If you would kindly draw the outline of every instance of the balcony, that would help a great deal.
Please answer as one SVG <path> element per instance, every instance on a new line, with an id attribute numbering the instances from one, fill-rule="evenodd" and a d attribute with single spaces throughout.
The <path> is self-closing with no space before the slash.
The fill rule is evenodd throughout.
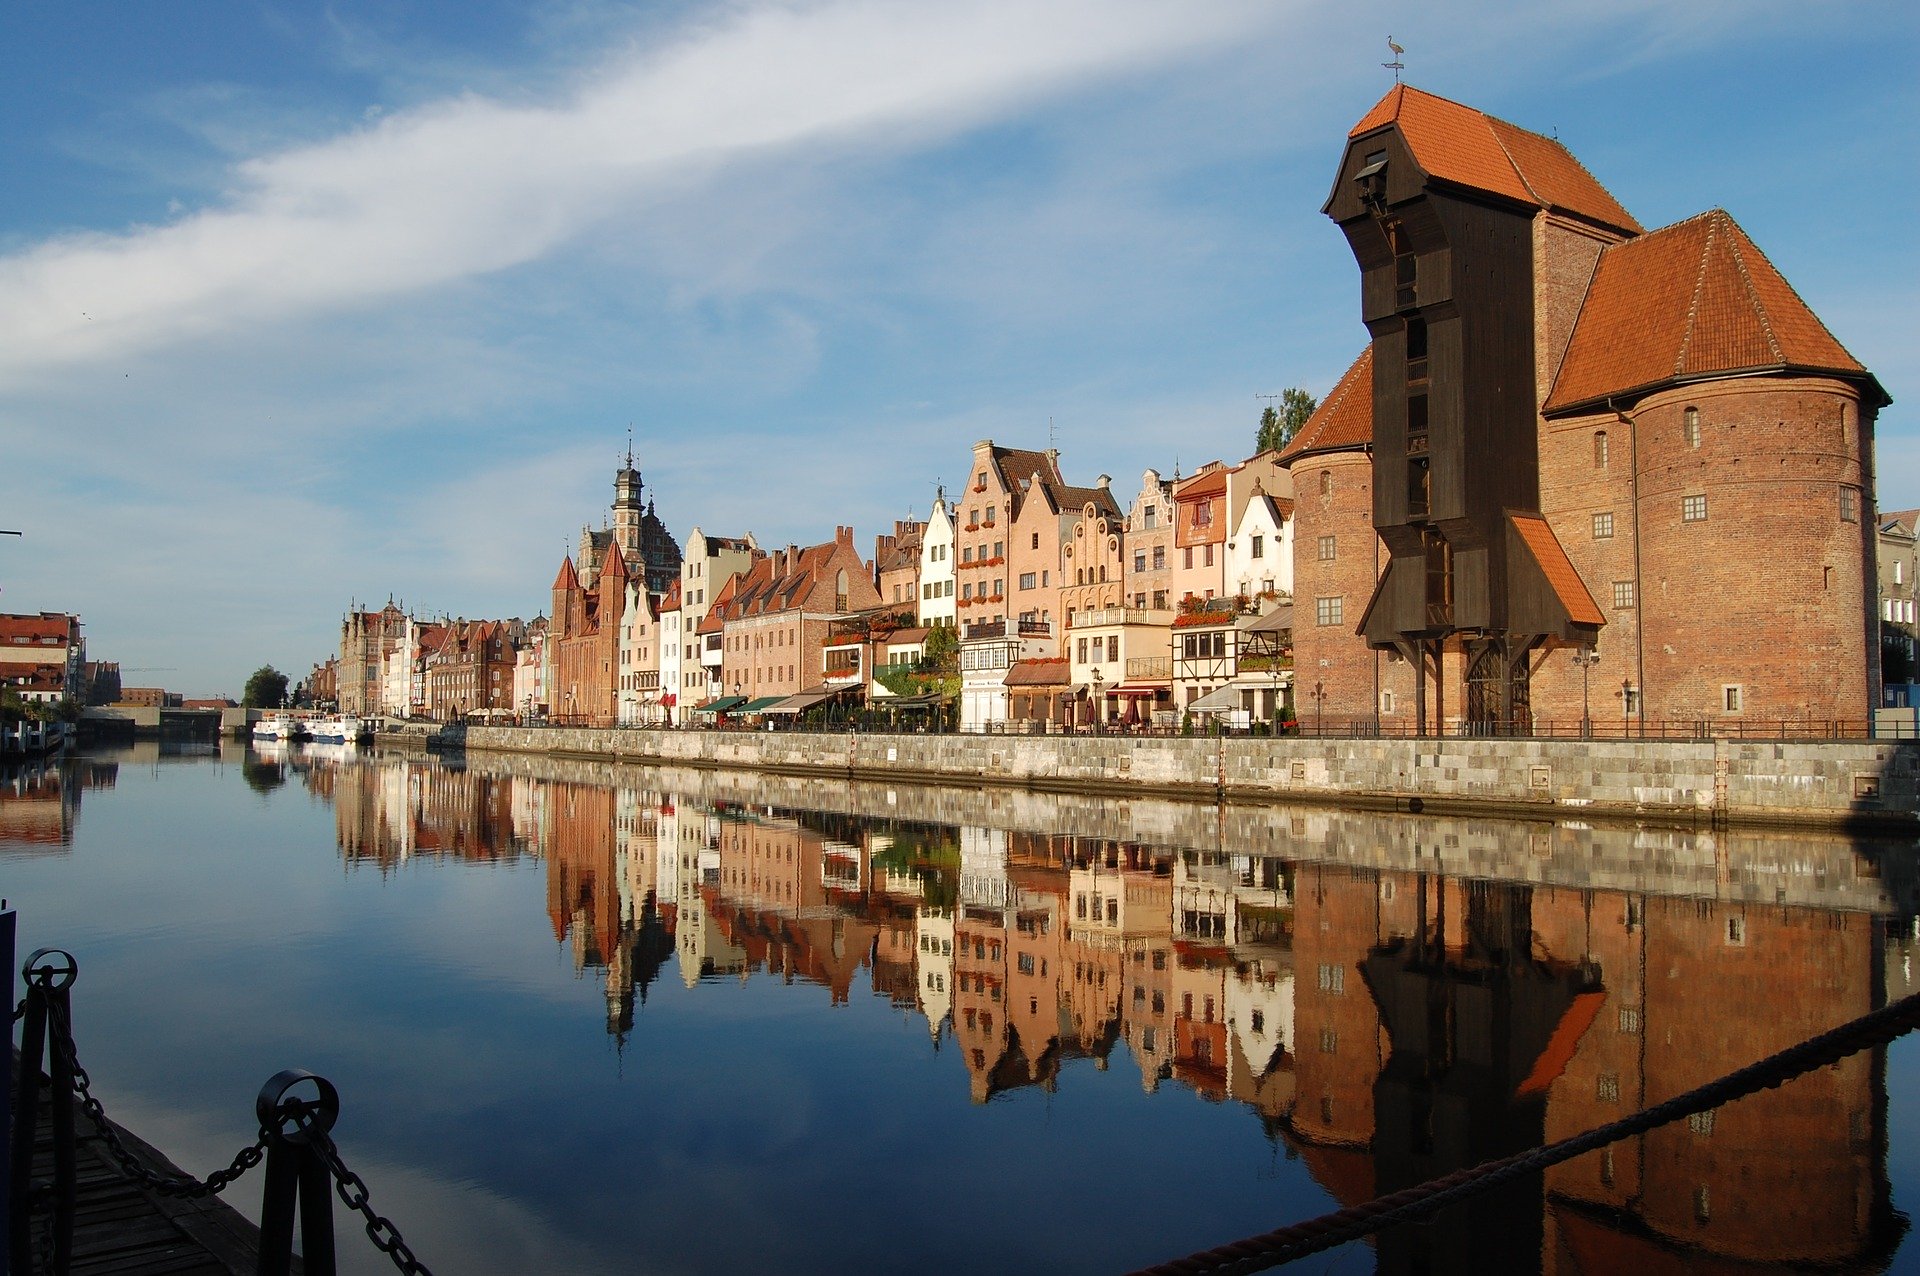
<path id="1" fill-rule="evenodd" d="M 1157 622 L 1151 612 L 1142 609 L 1119 607 L 1109 607 L 1087 610 L 1076 613 L 1072 627 L 1076 629 L 1120 625 L 1166 623 L 1162 620 Z"/>
<path id="2" fill-rule="evenodd" d="M 969 641 L 1008 637 L 1008 626 L 1006 621 L 1002 619 L 993 621 L 969 622 L 962 627 L 962 641 Z"/>
<path id="3" fill-rule="evenodd" d="M 1017 623 L 1017 632 L 1020 637 L 1048 638 L 1052 636 L 1053 631 L 1052 622 L 1047 620 L 1022 618 Z"/>

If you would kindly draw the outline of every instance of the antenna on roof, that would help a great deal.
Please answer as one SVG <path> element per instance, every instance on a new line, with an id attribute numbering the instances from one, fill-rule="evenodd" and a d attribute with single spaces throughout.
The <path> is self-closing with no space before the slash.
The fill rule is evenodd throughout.
<path id="1" fill-rule="evenodd" d="M 1387 44 L 1394 60 L 1381 64 L 1383 68 L 1393 70 L 1396 84 L 1401 82 L 1401 73 L 1404 69 L 1405 65 L 1400 59 L 1405 52 L 1404 48 L 1396 43 L 1390 34 L 1387 38 Z"/>
<path id="2" fill-rule="evenodd" d="M 1049 449 L 1057 449 L 1057 439 L 1053 416 L 1050 414 L 1048 420 L 1048 433 Z"/>

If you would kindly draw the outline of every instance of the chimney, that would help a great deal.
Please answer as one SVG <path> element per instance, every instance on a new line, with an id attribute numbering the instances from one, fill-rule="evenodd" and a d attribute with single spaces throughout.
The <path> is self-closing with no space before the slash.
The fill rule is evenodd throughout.
<path id="1" fill-rule="evenodd" d="M 1096 487 L 1103 490 L 1110 489 L 1111 480 L 1111 476 L 1104 474 L 1100 474 L 1096 480 Z"/>

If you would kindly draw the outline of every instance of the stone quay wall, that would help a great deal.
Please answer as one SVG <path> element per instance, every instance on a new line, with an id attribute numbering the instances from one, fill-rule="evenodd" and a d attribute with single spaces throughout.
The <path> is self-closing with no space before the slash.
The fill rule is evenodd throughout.
<path id="1" fill-rule="evenodd" d="M 1593 741 L 1460 738 L 1384 739 L 855 734 L 643 729 L 470 727 L 444 741 L 470 750 L 528 753 L 690 767 L 917 783 L 1007 786 L 1041 791 L 1339 805 L 1354 809 L 1715 825 L 1740 823 L 1920 833 L 1920 743 L 1909 741 Z"/>

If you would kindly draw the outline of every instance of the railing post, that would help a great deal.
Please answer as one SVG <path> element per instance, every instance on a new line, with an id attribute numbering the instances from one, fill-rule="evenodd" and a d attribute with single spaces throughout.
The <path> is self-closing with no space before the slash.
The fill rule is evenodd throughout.
<path id="1" fill-rule="evenodd" d="M 11 1108 L 14 1086 L 13 1053 L 10 1048 L 0 1060 L 0 1201 L 0 1233 L 10 1238 L 14 1235 L 13 1222 L 15 1216 L 12 1197 L 13 1125 Z M 16 914 L 0 900 L 0 968 L 9 971 L 9 992 L 3 1001 L 11 1005 L 11 974 L 15 950 Z M 12 1269 L 10 1244 L 0 1250 L 0 1276 L 7 1276 Z"/>
<path id="2" fill-rule="evenodd" d="M 288 1069 L 269 1079 L 257 1096 L 256 1110 L 267 1145 L 261 1217 L 261 1239 L 257 1269 L 260 1276 L 287 1276 L 291 1272 L 296 1201 L 302 1242 L 304 1270 L 311 1276 L 335 1276 L 335 1256 L 329 1171 L 317 1148 L 338 1117 L 338 1091 L 325 1079 L 303 1069 Z M 314 1098 L 304 1098 L 292 1091 L 309 1082 L 317 1092 Z"/>

